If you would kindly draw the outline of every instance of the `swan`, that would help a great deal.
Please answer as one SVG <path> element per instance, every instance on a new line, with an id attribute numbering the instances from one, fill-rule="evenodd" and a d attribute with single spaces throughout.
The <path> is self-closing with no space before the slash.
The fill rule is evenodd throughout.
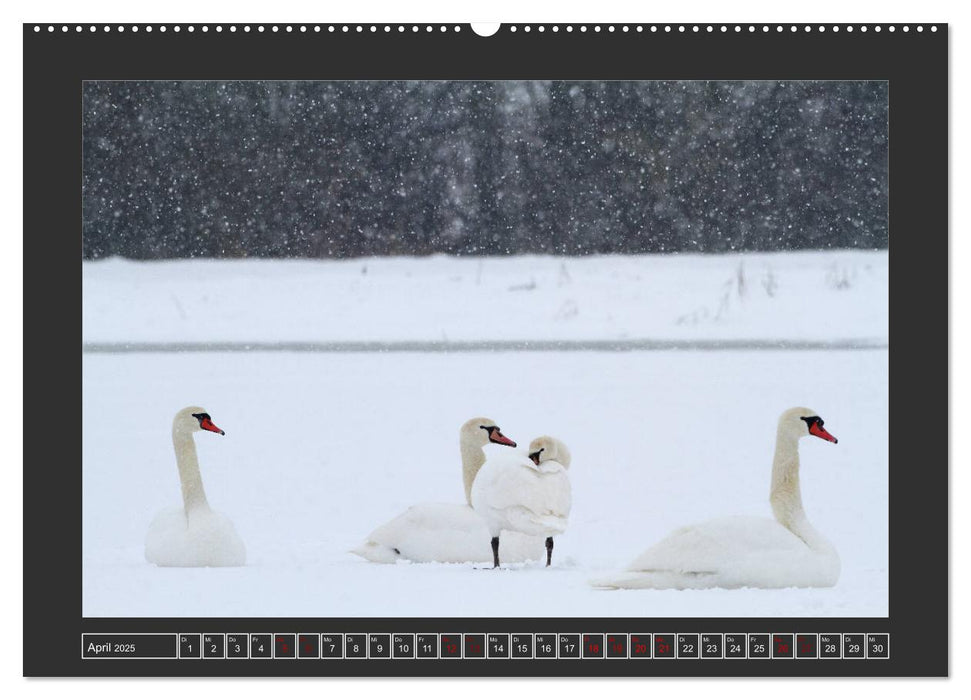
<path id="1" fill-rule="evenodd" d="M 811 435 L 833 443 L 838 441 L 824 427 L 824 422 L 814 410 L 798 407 L 786 411 L 779 417 L 771 481 L 770 502 L 775 519 L 742 516 L 719 518 L 676 530 L 635 559 L 626 572 L 606 580 L 592 583 L 597 588 L 673 588 L 677 589 L 738 588 L 830 587 L 836 584 L 840 571 L 839 557 L 833 546 L 811 526 L 804 512 L 800 493 L 798 439 Z"/>
<path id="2" fill-rule="evenodd" d="M 491 459 L 483 466 L 471 489 L 471 505 L 484 519 L 490 531 L 494 568 L 499 566 L 499 544 L 501 531 L 517 532 L 529 536 L 546 537 L 547 566 L 550 566 L 553 547 L 553 536 L 565 532 L 571 507 L 571 488 L 567 473 L 571 460 L 570 452 L 561 441 L 545 435 L 530 442 L 527 459 L 515 454 L 501 459 Z"/>
<path id="3" fill-rule="evenodd" d="M 241 566 L 245 564 L 245 547 L 228 518 L 211 510 L 208 504 L 202 482 L 195 445 L 192 434 L 201 430 L 225 435 L 224 431 L 216 426 L 207 411 L 201 407 L 191 406 L 181 410 L 173 417 L 172 436 L 181 484 L 184 507 L 160 512 L 151 523 L 145 540 L 145 556 L 148 561 L 159 566 L 187 567 L 222 566 Z"/>
<path id="4" fill-rule="evenodd" d="M 397 561 L 454 563 L 487 562 L 491 556 L 488 545 L 489 532 L 483 520 L 470 506 L 471 490 L 476 477 L 486 460 L 484 446 L 492 444 L 516 448 L 516 443 L 503 435 L 496 422 L 488 418 L 478 417 L 467 421 L 460 427 L 459 440 L 466 504 L 425 503 L 410 507 L 403 513 L 372 531 L 365 541 L 350 552 L 370 561 L 380 563 L 393 563 Z M 514 535 L 511 539 L 510 561 L 525 561 L 542 557 L 542 540 Z"/>

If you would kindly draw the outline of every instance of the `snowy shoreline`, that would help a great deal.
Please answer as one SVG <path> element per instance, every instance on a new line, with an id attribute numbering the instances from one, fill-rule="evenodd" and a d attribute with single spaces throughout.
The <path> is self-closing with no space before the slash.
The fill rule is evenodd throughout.
<path id="1" fill-rule="evenodd" d="M 649 340 L 656 341 L 768 340 L 779 341 L 857 340 L 879 345 L 889 340 L 889 263 L 886 250 L 712 255 L 468 258 L 377 258 L 336 261 L 286 260 L 208 260 L 141 262 L 118 259 L 82 262 L 84 344 L 111 343 L 410 342 Z"/>

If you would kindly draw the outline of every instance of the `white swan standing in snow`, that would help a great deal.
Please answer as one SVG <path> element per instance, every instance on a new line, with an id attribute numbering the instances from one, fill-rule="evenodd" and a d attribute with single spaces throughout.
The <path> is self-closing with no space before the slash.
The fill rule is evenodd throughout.
<path id="1" fill-rule="evenodd" d="M 592 583 L 598 588 L 664 588 L 687 589 L 752 587 L 756 588 L 827 587 L 835 585 L 840 574 L 840 560 L 834 547 L 810 525 L 803 508 L 800 491 L 798 441 L 809 434 L 836 444 L 837 439 L 824 429 L 824 422 L 812 409 L 792 407 L 779 418 L 769 500 L 776 520 L 744 516 L 720 518 L 679 529 L 643 553 L 622 573 L 613 578 Z"/>
<path id="2" fill-rule="evenodd" d="M 222 435 L 226 433 L 216 426 L 204 408 L 188 407 L 179 411 L 173 419 L 172 436 L 181 484 L 184 507 L 160 512 L 151 523 L 146 537 L 145 554 L 147 560 L 159 566 L 192 567 L 241 566 L 245 564 L 245 547 L 228 518 L 210 509 L 203 486 L 193 436 L 193 432 L 208 431 Z"/>
<path id="3" fill-rule="evenodd" d="M 466 504 L 451 504 L 429 503 L 416 505 L 371 532 L 365 542 L 350 551 L 372 562 L 391 563 L 398 561 L 458 563 L 475 562 L 487 562 L 490 558 L 488 531 L 484 522 L 468 503 L 473 483 L 486 458 L 483 447 L 492 444 L 516 447 L 516 443 L 504 436 L 495 421 L 487 418 L 472 418 L 461 427 L 459 436 Z M 510 561 L 525 561 L 542 557 L 542 541 L 535 538 L 513 537 Z"/>
<path id="4" fill-rule="evenodd" d="M 553 536 L 565 532 L 571 507 L 571 488 L 567 473 L 571 460 L 569 451 L 561 441 L 546 435 L 531 441 L 527 459 L 515 454 L 491 459 L 482 467 L 472 487 L 471 494 L 472 506 L 484 519 L 490 531 L 494 568 L 500 565 L 499 551 L 500 535 L 503 531 L 517 532 L 529 536 L 546 537 L 547 567 L 551 564 Z"/>

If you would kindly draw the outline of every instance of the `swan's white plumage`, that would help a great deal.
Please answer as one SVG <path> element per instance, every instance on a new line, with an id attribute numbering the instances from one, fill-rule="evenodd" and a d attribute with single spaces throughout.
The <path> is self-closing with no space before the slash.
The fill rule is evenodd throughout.
<path id="1" fill-rule="evenodd" d="M 795 534 L 774 520 L 767 518 L 736 516 L 719 518 L 676 530 L 636 558 L 624 572 L 594 584 L 603 588 L 669 588 L 686 589 L 709 588 L 742 588 L 824 587 L 834 585 L 839 577 L 839 558 L 812 550 Z"/>
<path id="2" fill-rule="evenodd" d="M 509 560 L 506 550 L 506 531 L 515 532 L 537 537 L 545 537 L 560 534 L 566 530 L 572 502 L 571 486 L 568 476 L 569 457 L 564 445 L 559 455 L 563 462 L 558 461 L 552 449 L 540 454 L 538 465 L 528 457 L 515 453 L 498 453 L 491 455 L 479 472 L 472 489 L 471 498 L 473 508 L 482 516 L 492 536 L 501 536 L 503 560 Z M 555 440 L 551 438 L 539 438 L 531 443 L 530 454 L 539 448 L 539 440 Z"/>
<path id="3" fill-rule="evenodd" d="M 799 490 L 797 441 L 809 433 L 807 424 L 801 419 L 817 415 L 809 409 L 797 408 L 785 411 L 779 421 L 770 501 L 777 519 L 742 516 L 723 517 L 677 529 L 634 560 L 626 571 L 593 583 L 595 587 L 613 589 L 673 588 L 677 589 L 740 588 L 828 587 L 836 584 L 840 573 L 840 561 L 835 549 L 809 523 L 804 514 Z"/>
<path id="4" fill-rule="evenodd" d="M 484 447 L 492 442 L 497 443 L 493 450 L 504 453 L 509 447 L 498 447 L 504 439 L 493 420 L 486 418 L 472 418 L 460 428 L 460 450 L 467 504 L 424 503 L 413 506 L 369 534 L 364 542 L 350 551 L 374 563 L 414 562 L 471 563 L 491 562 L 490 533 L 485 523 L 468 503 L 469 495 L 485 458 Z M 540 559 L 544 551 L 543 539 L 511 534 L 509 538 L 508 562 L 521 562 Z M 499 434 L 493 439 L 493 429 Z"/>
<path id="5" fill-rule="evenodd" d="M 203 419 L 198 416 L 205 416 L 209 431 L 225 434 L 212 424 L 204 408 L 192 406 L 178 412 L 173 421 L 172 434 L 183 497 L 183 508 L 161 511 L 150 524 L 145 541 L 145 556 L 148 561 L 159 566 L 176 567 L 208 567 L 241 566 L 245 564 L 246 550 L 232 523 L 226 516 L 211 510 L 205 495 L 192 434 L 203 429 Z"/>
<path id="6" fill-rule="evenodd" d="M 196 510 L 188 517 L 184 508 L 174 508 L 161 511 L 154 519 L 149 528 L 145 544 L 145 556 L 148 561 L 159 566 L 178 567 L 208 567 L 241 566 L 245 564 L 246 550 L 231 521 L 219 512 Z"/>
<path id="7" fill-rule="evenodd" d="M 457 563 L 475 562 L 491 562 L 490 533 L 481 517 L 469 505 L 428 503 L 411 506 L 405 512 L 374 530 L 361 545 L 351 552 L 376 563 L 393 563 L 397 561 Z M 509 532 L 508 545 L 508 561 L 518 562 L 540 559 L 543 555 L 544 547 L 542 539 L 526 537 Z M 504 551 L 507 544 L 504 536 Z"/>

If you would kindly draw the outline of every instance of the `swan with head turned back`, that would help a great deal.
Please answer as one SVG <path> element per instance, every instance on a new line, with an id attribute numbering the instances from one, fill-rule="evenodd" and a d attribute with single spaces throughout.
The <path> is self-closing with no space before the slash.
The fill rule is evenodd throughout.
<path id="1" fill-rule="evenodd" d="M 486 455 L 483 448 L 490 444 L 516 448 L 516 443 L 504 436 L 495 421 L 482 417 L 469 420 L 460 427 L 460 448 L 466 504 L 429 503 L 416 505 L 371 532 L 365 541 L 351 552 L 375 563 L 393 563 L 397 561 L 454 563 L 485 562 L 490 561 L 489 533 L 484 522 L 469 504 L 470 494 L 478 473 L 486 462 Z M 525 561 L 542 557 L 542 539 L 512 536 L 510 561 Z"/>
<path id="2" fill-rule="evenodd" d="M 472 506 L 484 519 L 490 531 L 494 568 L 499 567 L 500 535 L 504 532 L 512 532 L 534 537 L 544 537 L 547 552 L 546 565 L 550 567 L 553 547 L 553 536 L 565 532 L 572 503 L 571 489 L 567 471 L 571 462 L 570 452 L 560 440 L 544 435 L 531 441 L 528 451 L 528 459 L 514 454 L 491 460 L 482 468 L 473 485 L 471 493 Z"/>
<path id="3" fill-rule="evenodd" d="M 197 431 L 206 431 L 224 435 L 224 431 L 216 426 L 204 408 L 192 406 L 182 409 L 173 417 L 172 436 L 183 496 L 183 507 L 160 512 L 151 523 L 145 540 L 145 556 L 148 561 L 159 566 L 186 567 L 206 567 L 241 566 L 245 564 L 245 547 L 228 518 L 210 509 L 204 490 L 193 435 Z"/>
<path id="4" fill-rule="evenodd" d="M 836 550 L 809 522 L 802 505 L 799 477 L 798 440 L 811 435 L 833 443 L 838 441 L 824 427 L 824 422 L 815 411 L 802 407 L 785 410 L 778 422 L 770 492 L 770 502 L 775 519 L 738 516 L 720 518 L 676 530 L 635 559 L 626 572 L 592 584 L 599 588 L 664 589 L 826 587 L 834 586 L 839 578 L 840 562 Z"/>

